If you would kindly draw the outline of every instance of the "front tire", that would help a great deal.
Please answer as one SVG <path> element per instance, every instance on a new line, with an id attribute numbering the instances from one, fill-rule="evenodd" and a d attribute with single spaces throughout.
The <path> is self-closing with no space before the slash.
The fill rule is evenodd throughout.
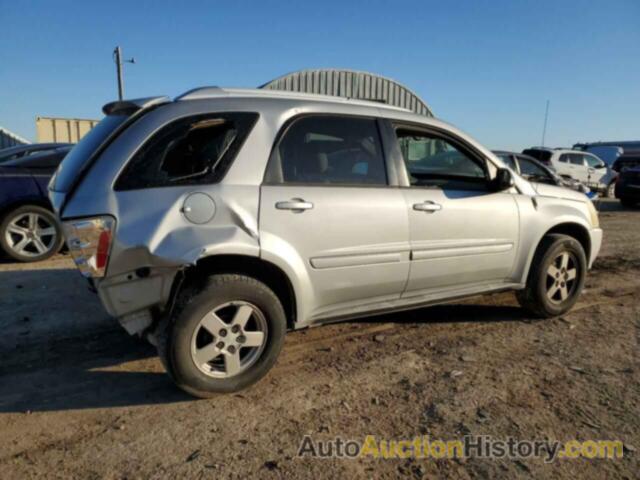
<path id="1" fill-rule="evenodd" d="M 51 257 L 59 251 L 64 241 L 61 229 L 53 213 L 42 207 L 34 205 L 25 205 L 8 213 L 0 224 L 0 246 L 5 253 L 15 260 L 22 262 L 34 262 L 44 260 Z"/>
<path id="2" fill-rule="evenodd" d="M 638 202 L 627 198 L 621 198 L 620 201 L 621 205 L 628 208 L 633 208 L 637 206 Z"/>
<path id="3" fill-rule="evenodd" d="M 544 237 L 537 250 L 531 265 L 525 289 L 516 292 L 516 296 L 521 306 L 530 313 L 537 317 L 548 318 L 560 315 L 568 311 L 577 301 L 584 285 L 587 267 L 586 255 L 582 246 L 575 238 L 566 235 L 556 234 L 551 234 Z"/>
<path id="4" fill-rule="evenodd" d="M 158 351 L 165 367 L 177 386 L 192 395 L 202 398 L 210 397 L 218 393 L 228 393 L 238 391 L 255 383 L 267 373 L 275 362 L 282 347 L 286 330 L 286 316 L 281 303 L 272 290 L 263 283 L 248 276 L 232 274 L 219 274 L 209 278 L 205 287 L 195 293 L 186 293 L 179 299 L 172 319 L 159 340 Z"/>

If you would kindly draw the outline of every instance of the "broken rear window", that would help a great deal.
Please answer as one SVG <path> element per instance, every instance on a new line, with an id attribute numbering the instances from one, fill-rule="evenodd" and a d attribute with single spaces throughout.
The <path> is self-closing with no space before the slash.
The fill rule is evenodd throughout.
<path id="1" fill-rule="evenodd" d="M 190 184 L 215 183 L 223 177 L 255 123 L 258 113 L 217 113 L 194 116 L 174 121 L 161 129 L 134 155 L 116 182 L 116 190 L 128 190 Z"/>

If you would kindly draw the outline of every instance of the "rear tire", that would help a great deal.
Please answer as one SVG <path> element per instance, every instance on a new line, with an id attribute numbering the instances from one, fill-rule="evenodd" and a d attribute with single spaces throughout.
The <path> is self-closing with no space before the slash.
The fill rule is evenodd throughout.
<path id="1" fill-rule="evenodd" d="M 525 289 L 516 292 L 516 296 L 521 306 L 535 317 L 548 318 L 560 315 L 568 311 L 577 301 L 584 285 L 587 267 L 586 255 L 582 246 L 575 238 L 566 235 L 556 234 L 550 234 L 543 238 L 537 250 L 531 265 Z"/>
<path id="2" fill-rule="evenodd" d="M 164 331 L 158 335 L 158 352 L 167 371 L 179 388 L 196 397 L 207 398 L 219 393 L 231 393 L 250 386 L 262 378 L 274 364 L 282 347 L 286 330 L 286 316 L 281 303 L 273 291 L 263 283 L 248 276 L 232 274 L 222 274 L 209 277 L 205 287 L 196 292 L 184 292 L 177 302 L 173 315 Z"/>
<path id="3" fill-rule="evenodd" d="M 615 198 L 615 188 L 616 182 L 614 181 L 612 181 L 607 187 L 605 191 L 605 197 L 610 198 Z"/>
<path id="4" fill-rule="evenodd" d="M 633 208 L 637 206 L 638 202 L 627 198 L 621 198 L 620 201 L 621 205 L 628 208 Z"/>
<path id="5" fill-rule="evenodd" d="M 41 261 L 51 257 L 61 249 L 64 240 L 61 228 L 56 218 L 52 212 L 42 207 L 34 205 L 24 205 L 8 213 L 0 224 L 0 246 L 5 253 L 15 260 L 21 262 L 32 262 Z"/>

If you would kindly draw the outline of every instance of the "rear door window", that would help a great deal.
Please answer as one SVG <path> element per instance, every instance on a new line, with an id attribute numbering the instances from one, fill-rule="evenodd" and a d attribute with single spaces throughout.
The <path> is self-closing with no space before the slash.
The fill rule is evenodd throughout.
<path id="1" fill-rule="evenodd" d="M 189 117 L 175 121 L 160 129 L 132 158 L 116 182 L 116 190 L 128 190 L 190 184 L 199 184 L 214 183 L 220 180 L 232 162 L 258 117 L 258 113 L 217 113 Z"/>
<path id="2" fill-rule="evenodd" d="M 376 119 L 367 118 L 319 115 L 299 118 L 292 123 L 281 138 L 273 152 L 264 181 L 269 184 L 349 185 L 387 185 L 386 166 Z"/>
<path id="3" fill-rule="evenodd" d="M 571 164 L 575 165 L 584 166 L 584 156 L 581 154 L 569 154 L 569 160 Z"/>

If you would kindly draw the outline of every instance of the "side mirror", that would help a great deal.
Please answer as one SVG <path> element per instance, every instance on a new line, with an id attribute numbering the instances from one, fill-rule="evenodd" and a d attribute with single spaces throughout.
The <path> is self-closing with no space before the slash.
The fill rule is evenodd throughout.
<path id="1" fill-rule="evenodd" d="M 606 166 L 603 162 L 602 164 L 599 164 L 594 167 L 597 169 L 602 169 L 606 168 Z"/>
<path id="2" fill-rule="evenodd" d="M 499 168 L 497 172 L 496 176 L 493 180 L 493 186 L 495 191 L 501 191 L 506 190 L 510 188 L 515 185 L 514 179 L 509 169 L 503 168 Z"/>

